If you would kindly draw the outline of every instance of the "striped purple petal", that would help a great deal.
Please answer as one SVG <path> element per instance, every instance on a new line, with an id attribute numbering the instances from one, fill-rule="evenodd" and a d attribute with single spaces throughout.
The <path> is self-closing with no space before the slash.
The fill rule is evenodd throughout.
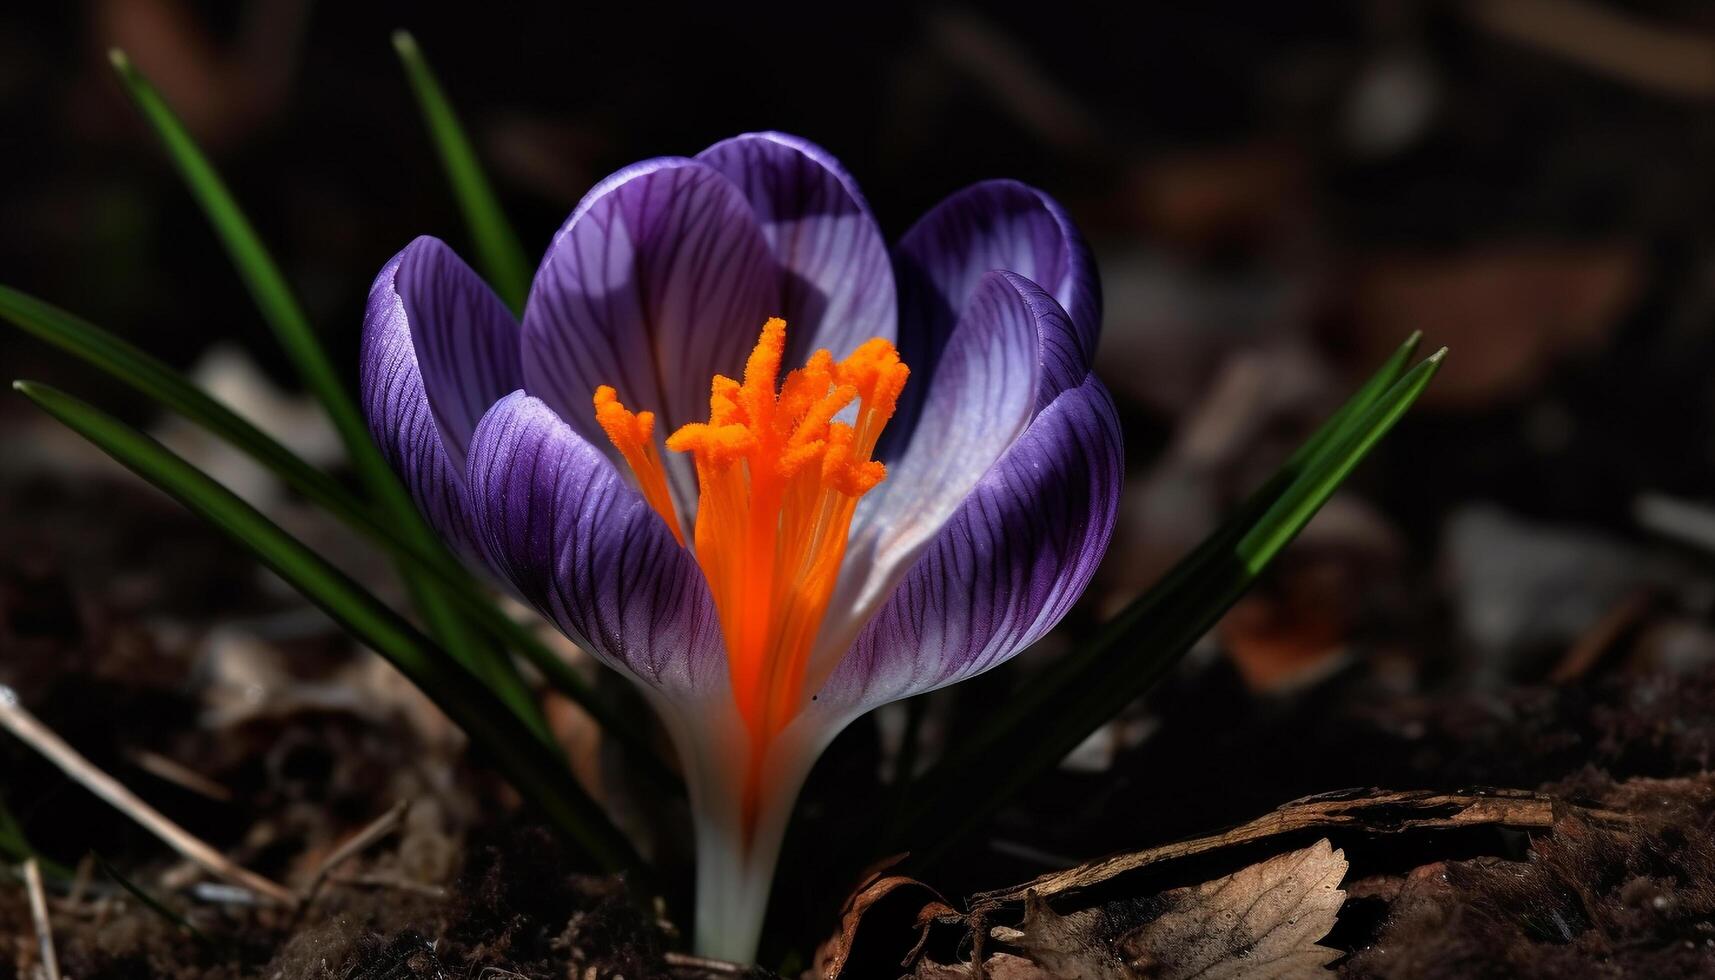
<path id="1" fill-rule="evenodd" d="M 920 376 L 934 370 L 962 311 L 985 274 L 997 270 L 1012 272 L 1036 283 L 1067 312 L 1075 344 L 1066 352 L 1087 370 L 1094 353 L 1101 318 L 1099 285 L 1091 255 L 1072 222 L 1058 203 L 1041 191 L 1013 180 L 990 180 L 954 193 L 924 215 L 901 239 L 895 253 L 900 301 L 900 349 L 903 358 Z M 901 407 L 902 422 L 911 426 L 924 393 L 920 389 L 914 399 L 909 392 Z"/>
<path id="2" fill-rule="evenodd" d="M 825 675 L 843 655 L 865 621 L 879 608 L 926 544 L 941 530 L 982 477 L 1027 427 L 1038 406 L 1038 395 L 1048 384 L 1040 355 L 1044 336 L 1053 336 L 1065 321 L 1055 302 L 1022 277 L 997 272 L 986 275 L 969 299 L 929 385 L 919 423 L 899 455 L 888 463 L 887 479 L 860 501 L 831 610 L 819 637 L 811 677 Z"/>
<path id="3" fill-rule="evenodd" d="M 688 551 L 681 547 L 658 516 L 604 455 L 574 431 L 543 401 L 520 391 L 501 399 L 480 422 L 473 438 L 466 471 L 472 504 L 471 516 L 483 553 L 494 571 L 587 651 L 655 690 L 683 698 L 730 697 L 719 625 L 703 575 Z"/>
<path id="4" fill-rule="evenodd" d="M 1104 387 L 1092 376 L 1062 393 L 1036 416 L 1029 428 L 983 478 L 905 576 L 818 693 L 812 710 L 848 718 L 884 703 L 957 682 L 1004 662 L 1054 627 L 1082 593 L 1106 549 L 1116 515 L 1124 466 L 1116 410 Z"/>
<path id="5" fill-rule="evenodd" d="M 683 158 L 663 158 L 628 167 L 598 184 L 581 202 L 553 240 L 535 278 L 523 320 L 524 388 L 551 406 L 576 432 L 607 452 L 608 443 L 595 421 L 590 397 L 599 385 L 614 385 L 626 406 L 657 413 L 657 438 L 662 440 L 680 425 L 707 418 L 710 379 L 717 372 L 737 377 L 766 317 L 780 313 L 780 274 L 748 200 L 731 181 L 710 165 Z M 697 497 L 691 467 L 679 454 L 666 454 L 677 503 L 688 524 Z"/>
<path id="6" fill-rule="evenodd" d="M 889 254 L 879 229 L 854 179 L 820 146 L 780 132 L 745 134 L 713 145 L 696 158 L 720 171 L 744 193 L 783 272 L 780 314 L 789 322 L 787 364 L 800 364 L 814 349 L 827 348 L 840 358 L 869 338 L 896 339 L 896 298 Z"/>
<path id="7" fill-rule="evenodd" d="M 480 416 L 499 398 L 520 385 L 518 325 L 497 297 L 451 249 L 437 239 L 421 236 L 388 262 L 372 285 L 365 314 L 360 363 L 361 400 L 372 435 L 432 526 L 467 554 L 474 554 L 474 543 L 463 504 L 463 464 L 470 437 Z"/>

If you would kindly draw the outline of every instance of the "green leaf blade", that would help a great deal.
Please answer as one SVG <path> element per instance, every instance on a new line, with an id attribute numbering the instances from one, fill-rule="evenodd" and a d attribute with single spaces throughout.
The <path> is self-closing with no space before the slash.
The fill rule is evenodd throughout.
<path id="1" fill-rule="evenodd" d="M 1044 667 L 1032 683 L 1008 698 L 952 748 L 941 766 L 953 768 L 988 754 L 996 741 L 1025 722 L 1025 718 L 1065 699 L 1108 648 L 1108 639 L 1155 615 L 1158 609 L 1183 603 L 1194 586 L 1207 577 L 1211 564 L 1222 561 L 1317 455 L 1351 431 L 1367 411 L 1399 380 L 1422 338 L 1414 332 L 1379 369 L 1288 458 L 1286 462 L 1221 525 L 1147 591 L 1113 618 L 1096 641 L 1068 652 Z"/>
<path id="2" fill-rule="evenodd" d="M 970 734 L 919 781 L 923 789 L 895 829 L 900 844 L 919 845 L 915 860 L 927 864 L 1014 793 L 1054 766 L 1084 739 L 1152 686 L 1247 590 L 1425 390 L 1445 356 L 1445 348 L 1402 375 L 1401 370 L 1418 342 L 1415 336 L 1348 402 L 1237 513 L 1154 587 L 1113 618 L 1092 643 L 1041 672 L 987 723 Z M 935 828 L 947 813 L 959 814 L 950 827 Z"/>
<path id="3" fill-rule="evenodd" d="M 34 857 L 47 877 L 62 880 L 69 880 L 73 875 L 72 870 L 57 862 L 44 856 L 31 844 L 20 822 L 6 806 L 4 799 L 0 799 L 0 861 L 9 864 L 19 864 Z M 4 696 L 4 688 L 0 686 L 0 696 Z"/>
<path id="4" fill-rule="evenodd" d="M 68 312 L 15 289 L 0 284 L 0 315 L 26 332 L 98 368 L 165 407 L 189 419 L 255 459 L 304 496 L 352 524 L 379 533 L 381 527 L 365 504 L 330 476 L 309 463 L 243 417 L 187 380 L 182 374 L 123 339 Z"/>
<path id="5" fill-rule="evenodd" d="M 215 945 L 211 939 L 199 930 L 182 915 L 148 892 L 111 864 L 101 853 L 92 851 L 91 855 L 95 862 L 106 875 L 147 909 L 182 931 L 199 943 L 209 946 Z"/>
<path id="6" fill-rule="evenodd" d="M 322 350 L 309 321 L 261 239 L 219 175 L 168 104 L 121 50 L 113 49 L 109 57 L 125 89 L 161 141 L 172 163 L 205 213 L 257 305 L 313 394 L 324 406 L 349 451 L 356 444 L 368 445 L 368 435 L 360 414 Z"/>
<path id="7" fill-rule="evenodd" d="M 524 250 L 504 214 L 473 147 L 413 35 L 401 29 L 393 34 L 393 43 L 475 245 L 476 257 L 486 279 L 515 315 L 521 315 L 530 286 L 531 270 Z"/>
<path id="8" fill-rule="evenodd" d="M 21 291 L 0 284 L 0 318 L 86 362 L 202 428 L 264 466 L 288 486 L 403 562 L 428 571 L 445 589 L 444 596 L 483 631 L 530 662 L 554 688 L 585 710 L 626 749 L 628 760 L 642 776 L 672 795 L 683 796 L 683 784 L 655 752 L 641 726 L 613 710 L 575 670 L 524 626 L 498 608 L 468 573 L 441 548 L 427 548 L 406 538 L 392 523 L 377 519 L 368 506 L 338 482 L 194 384 L 181 373 L 109 331 Z"/>
<path id="9" fill-rule="evenodd" d="M 407 540 L 419 549 L 434 551 L 442 547 L 370 438 L 366 424 L 333 367 L 287 281 L 229 189 L 166 101 L 121 50 L 114 49 L 109 56 L 125 89 L 158 137 L 215 231 L 262 314 L 307 387 L 327 412 L 364 486 Z M 420 609 L 446 649 L 518 711 L 538 733 L 547 734 L 547 725 L 511 659 L 496 654 L 446 610 L 450 601 L 439 584 L 414 564 L 404 563 L 398 567 Z"/>
<path id="10" fill-rule="evenodd" d="M 640 857 L 595 801 L 581 790 L 567 767 L 501 699 L 408 622 L 328 562 L 215 481 L 149 437 L 80 400 L 43 385 L 15 381 L 14 388 L 135 473 L 173 497 L 251 553 L 363 643 L 388 659 L 444 710 L 542 813 L 608 870 L 643 867 Z"/>

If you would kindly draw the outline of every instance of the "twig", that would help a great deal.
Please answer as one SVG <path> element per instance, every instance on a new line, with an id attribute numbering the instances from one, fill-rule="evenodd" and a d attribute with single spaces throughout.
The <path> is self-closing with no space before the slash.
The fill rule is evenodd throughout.
<path id="1" fill-rule="evenodd" d="M 129 753 L 130 759 L 146 772 L 189 791 L 219 802 L 228 803 L 233 802 L 233 794 L 229 789 L 174 760 L 155 752 L 147 750 L 137 750 Z"/>
<path id="2" fill-rule="evenodd" d="M 287 907 L 295 907 L 299 901 L 295 892 L 238 865 L 158 812 L 113 778 L 99 769 L 22 707 L 12 689 L 0 684 L 0 725 L 48 759 L 75 781 L 125 814 L 187 859 L 197 864 L 210 874 L 240 885 Z"/>
<path id="3" fill-rule="evenodd" d="M 1634 502 L 1634 519 L 1647 530 L 1666 536 L 1708 552 L 1715 553 L 1715 510 L 1707 506 L 1655 493 L 1643 493 Z"/>
<path id="4" fill-rule="evenodd" d="M 92 882 L 95 865 L 94 854 L 88 852 L 78 861 L 66 900 L 67 904 L 74 907 L 81 903 Z"/>
<path id="5" fill-rule="evenodd" d="M 1658 600 L 1653 589 L 1645 587 L 1633 591 L 1612 608 L 1574 643 L 1550 673 L 1548 679 L 1555 684 L 1569 684 L 1581 678 L 1635 637 L 1640 627 L 1645 625 Z"/>
<path id="6" fill-rule="evenodd" d="M 349 859 L 373 845 L 391 833 L 401 825 L 409 809 L 409 801 L 401 800 L 380 817 L 339 845 L 318 867 L 310 883 L 302 892 L 303 900 L 306 904 L 312 900 L 332 871 Z"/>
<path id="7" fill-rule="evenodd" d="M 1101 128 L 1096 119 L 1075 96 L 1035 62 L 1026 47 L 975 12 L 956 8 L 938 9 L 927 17 L 928 36 L 941 54 L 987 88 L 992 97 L 1021 124 L 1060 150 L 1085 150 L 1099 145 Z"/>
<path id="8" fill-rule="evenodd" d="M 42 967 L 45 980 L 61 980 L 39 865 L 35 858 L 30 858 L 23 864 L 30 905 L 42 961 Z"/>
<path id="9" fill-rule="evenodd" d="M 748 972 L 748 968 L 740 964 L 719 960 L 710 959 L 668 950 L 664 955 L 665 964 L 676 970 L 695 970 L 719 976 L 745 976 Z"/>
<path id="10" fill-rule="evenodd" d="M 1304 833 L 1439 831 L 1490 825 L 1519 830 L 1547 830 L 1555 824 L 1555 802 L 1552 798 L 1520 790 L 1492 789 L 1454 793 L 1413 791 L 1346 790 L 1312 796 L 1285 805 L 1260 818 L 1215 835 L 1112 856 L 1042 876 L 1012 888 L 978 893 L 968 900 L 973 908 L 1023 902 L 1032 891 L 1045 900 L 1093 887 L 1118 876 L 1158 864 L 1178 861 L 1228 848 Z"/>
<path id="11" fill-rule="evenodd" d="M 1588 0 L 1484 0 L 1468 4 L 1467 11 L 1479 26 L 1497 35 L 1539 48 L 1602 75 L 1669 96 L 1706 101 L 1715 98 L 1715 44 L 1680 25 L 1652 21 Z"/>

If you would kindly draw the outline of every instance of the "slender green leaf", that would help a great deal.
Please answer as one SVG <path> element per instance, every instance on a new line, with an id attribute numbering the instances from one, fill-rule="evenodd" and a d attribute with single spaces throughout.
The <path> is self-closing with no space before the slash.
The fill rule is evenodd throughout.
<path id="1" fill-rule="evenodd" d="M 581 790 L 565 764 L 502 700 L 413 626 L 353 580 L 218 483 L 146 435 L 74 397 L 39 384 L 16 382 L 14 387 L 60 421 L 241 544 L 358 639 L 387 658 L 443 709 L 509 778 L 518 791 L 600 863 L 611 869 L 643 866 L 633 848 L 596 803 Z"/>
<path id="2" fill-rule="evenodd" d="M 425 551 L 441 547 L 371 440 L 364 421 L 321 346 L 301 306 L 255 230 L 219 176 L 171 108 L 123 52 L 116 49 L 109 55 L 122 83 L 157 135 L 215 230 L 256 303 L 308 388 L 328 413 L 363 484 L 408 540 Z M 550 733 L 528 687 L 512 662 L 464 626 L 441 587 L 412 562 L 398 566 L 422 615 L 442 642 L 443 647 L 499 694 L 544 740 L 551 741 Z"/>
<path id="3" fill-rule="evenodd" d="M 1115 617 L 1086 649 L 1066 658 L 1073 666 L 1046 670 L 997 713 L 997 719 L 974 732 L 918 782 L 919 791 L 896 829 L 901 842 L 920 846 L 915 859 L 924 864 L 938 858 L 948 845 L 1030 780 L 1059 763 L 1065 754 L 1145 691 L 1237 601 L 1425 389 L 1445 354 L 1444 349 L 1400 376 L 1393 360 L 1376 377 L 1392 383 L 1366 385 L 1242 510 L 1152 589 Z M 1408 357 L 1416 338 L 1403 349 Z"/>
<path id="4" fill-rule="evenodd" d="M 1415 332 L 1290 458 L 1221 525 L 1147 591 L 1118 614 L 1108 629 L 1126 629 L 1154 615 L 1157 609 L 1184 609 L 1198 600 L 1192 589 L 1213 565 L 1228 560 L 1239 540 L 1254 526 L 1317 453 L 1346 434 L 1361 421 L 1364 413 L 1398 381 L 1421 341 L 1421 335 Z M 1066 697 L 1066 692 L 1077 689 L 1107 650 L 1101 643 L 1092 643 L 1068 652 L 1042 668 L 1030 683 L 999 704 L 979 724 L 966 731 L 942 759 L 938 769 L 960 768 L 992 753 L 994 743 Z M 1181 652 L 1158 650 L 1155 655 L 1176 659 Z"/>
<path id="5" fill-rule="evenodd" d="M 102 871 L 125 891 L 138 900 L 143 906 L 204 945 L 213 945 L 212 941 L 183 916 L 150 894 L 117 869 L 101 853 L 92 851 L 91 856 Z"/>
<path id="6" fill-rule="evenodd" d="M 573 668 L 522 625 L 495 606 L 482 589 L 441 547 L 429 549 L 407 540 L 391 523 L 378 520 L 365 504 L 345 488 L 164 363 L 117 336 L 66 311 L 9 287 L 0 286 L 0 315 L 31 334 L 82 359 L 209 431 L 262 464 L 288 485 L 394 555 L 433 574 L 446 587 L 445 596 L 489 634 L 530 661 L 555 688 L 585 709 L 607 732 L 621 742 L 638 772 L 665 790 L 682 795 L 683 788 L 676 775 L 663 764 L 639 725 L 617 713 Z"/>
<path id="7" fill-rule="evenodd" d="M 530 282 L 530 268 L 524 250 L 506 218 L 470 142 L 412 34 L 401 29 L 393 34 L 393 42 L 474 242 L 479 266 L 500 297 L 517 315 L 522 313 Z"/>
<path id="8" fill-rule="evenodd" d="M 12 288 L 0 285 L 0 315 L 30 334 L 92 364 L 164 406 L 193 421 L 250 456 L 280 477 L 287 485 L 349 523 L 372 534 L 387 534 L 367 506 L 339 483 L 195 385 L 170 366 L 115 335 L 68 312 Z"/>
<path id="9" fill-rule="evenodd" d="M 394 483 L 389 472 L 384 481 L 372 475 L 371 470 L 387 470 L 370 440 L 360 413 L 325 354 L 304 311 L 257 233 L 219 176 L 171 108 L 122 51 L 115 49 L 109 55 L 128 94 L 161 140 L 168 155 L 210 221 L 244 283 L 312 394 L 323 404 L 367 485 L 377 491 L 382 483 Z M 404 491 L 396 486 L 386 496 L 401 497 Z"/>
<path id="10" fill-rule="evenodd" d="M 1332 443 L 1342 438 L 1361 422 L 1365 412 L 1392 389 L 1404 373 L 1421 345 L 1421 331 L 1414 331 L 1407 339 L 1359 389 L 1283 464 L 1282 471 L 1288 475 L 1296 474 L 1308 460 Z"/>
<path id="11" fill-rule="evenodd" d="M 62 865 L 41 855 L 32 845 L 25 834 L 22 825 L 6 807 L 4 800 L 0 798 L 0 860 L 8 864 L 18 864 L 34 856 L 45 875 L 51 878 L 64 879 L 71 877 L 71 871 Z M 0 697 L 5 693 L 0 690 Z"/>
<path id="12" fill-rule="evenodd" d="M 393 524 L 376 519 L 367 506 L 345 488 L 164 363 L 117 336 L 66 311 L 9 287 L 0 286 L 0 315 L 31 334 L 82 359 L 209 431 L 262 464 L 288 485 L 394 555 L 431 573 L 445 586 L 445 596 L 491 636 L 529 660 L 555 688 L 585 709 L 607 732 L 621 742 L 637 772 L 671 794 L 683 794 L 683 785 L 654 751 L 641 726 L 619 714 L 570 665 L 521 624 L 500 610 L 468 573 L 440 547 L 427 548 L 408 540 Z"/>
<path id="13" fill-rule="evenodd" d="M 21 825 L 5 806 L 3 799 L 0 799 L 0 858 L 15 864 L 36 854 L 24 834 Z"/>

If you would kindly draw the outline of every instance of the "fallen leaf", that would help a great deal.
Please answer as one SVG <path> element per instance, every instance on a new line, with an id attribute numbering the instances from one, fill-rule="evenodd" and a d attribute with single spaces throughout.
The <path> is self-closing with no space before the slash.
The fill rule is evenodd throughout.
<path id="1" fill-rule="evenodd" d="M 897 918 L 903 913 L 909 928 L 915 930 L 915 942 L 898 966 L 905 967 L 916 959 L 935 920 L 943 916 L 958 918 L 958 914 L 929 886 L 905 876 L 883 876 L 879 872 L 870 876 L 846 902 L 842 912 L 840 931 L 816 950 L 815 976 L 829 980 L 855 975 L 847 971 L 860 936 L 866 929 L 897 932 L 902 923 Z M 885 902 L 889 907 L 888 923 L 881 925 L 865 919 Z"/>
<path id="2" fill-rule="evenodd" d="M 1248 864 L 1262 854 L 1322 840 L 1308 851 L 1294 851 L 1272 861 L 1289 861 L 1318 849 L 1339 865 L 1327 888 L 1329 924 L 1343 897 L 1335 888 L 1346 868 L 1342 852 L 1333 850 L 1328 837 L 1373 838 L 1487 827 L 1546 832 L 1555 825 L 1557 814 L 1574 811 L 1603 824 L 1619 819 L 1611 812 L 1572 806 L 1522 790 L 1492 789 L 1451 793 L 1350 789 L 1303 798 L 1248 823 L 1214 835 L 1102 858 L 1009 888 L 976 894 L 966 899 L 967 915 L 919 898 L 862 923 L 864 960 L 877 966 L 906 965 L 917 980 L 945 980 L 982 974 L 994 980 L 1056 980 L 1071 976 L 1160 978 L 1180 975 L 1151 939 L 1174 925 L 1169 915 L 1202 891 L 1283 864 Z M 1291 955 L 1273 965 L 1256 950 L 1257 932 L 1235 933 L 1231 948 L 1245 951 L 1233 973 L 1211 972 L 1201 977 L 1295 976 L 1291 970 L 1317 968 L 1336 954 L 1312 945 L 1327 932 L 1326 924 Z M 846 956 L 865 911 L 908 879 L 888 882 L 878 870 L 850 903 L 843 931 L 823 945 L 824 955 L 839 952 L 838 973 L 817 971 L 818 977 L 858 976 Z M 926 927 L 964 928 L 973 960 L 948 964 L 923 956 Z M 1107 946 L 1107 957 L 1088 955 L 1073 968 L 1053 957 L 1076 955 L 1080 937 L 1085 950 Z M 1202 885 L 1184 885 L 1236 866 L 1244 870 Z M 1010 948 L 984 956 L 983 943 L 992 937 Z M 1017 928 L 992 925 L 1021 915 Z M 1017 953 L 1027 950 L 1055 967 Z M 1286 972 L 1253 974 L 1260 966 Z M 1301 916 L 1291 924 L 1312 931 Z"/>
<path id="3" fill-rule="evenodd" d="M 1150 921 L 1114 936 L 1114 924 L 1101 908 L 1088 908 L 1061 915 L 1035 892 L 1027 896 L 1025 915 L 1016 928 L 997 925 L 989 934 L 1028 959 L 1029 965 L 986 960 L 988 974 L 1061 980 L 1305 980 L 1319 976 L 1340 951 L 1315 944 L 1332 929 L 1346 895 L 1338 887 L 1348 868 L 1343 854 L 1324 839 L 1305 849 L 1283 854 L 1216 880 L 1160 894 L 1166 910 Z"/>
<path id="4" fill-rule="evenodd" d="M 1344 855 L 1324 839 L 1303 850 L 1280 855 L 1220 879 L 1163 893 L 1169 910 L 1118 941 L 1117 952 L 1134 971 L 1126 974 L 1092 975 L 1092 980 L 1107 980 L 1107 976 L 1148 977 L 1157 980 L 1297 980 L 1318 977 L 1340 951 L 1315 944 L 1333 928 L 1346 894 L 1338 887 L 1348 868 Z"/>
<path id="5" fill-rule="evenodd" d="M 985 958 L 981 980 L 1065 980 L 1060 976 L 1055 974 L 1025 957 L 1008 953 L 998 953 Z M 918 963 L 913 973 L 909 975 L 910 980 L 979 980 L 979 975 L 969 963 L 944 964 L 925 959 Z"/>
<path id="6" fill-rule="evenodd" d="M 1021 967 L 1011 968 L 1010 973 L 1021 978 L 1038 976 L 1058 980 L 1132 980 L 1138 975 L 1119 958 L 1103 927 L 1106 919 L 1100 909 L 1083 909 L 1064 916 L 1054 911 L 1047 903 L 1033 893 L 1027 897 L 1025 915 L 1017 928 L 998 926 L 991 930 L 991 936 L 1022 951 L 1038 972 Z M 991 959 L 984 966 L 992 977 L 1000 966 Z"/>
<path id="7" fill-rule="evenodd" d="M 1155 865 L 1298 834 L 1338 832 L 1393 833 L 1493 825 L 1518 829 L 1547 829 L 1555 823 L 1555 804 L 1550 798 L 1518 790 L 1494 789 L 1460 793 L 1413 791 L 1348 790 L 1321 794 L 1287 804 L 1269 814 L 1221 834 L 1108 857 L 1042 876 L 1012 888 L 980 893 L 969 898 L 972 909 L 997 907 L 1007 903 L 1022 902 L 1031 891 L 1048 900 L 1108 883 L 1113 878 Z"/>

